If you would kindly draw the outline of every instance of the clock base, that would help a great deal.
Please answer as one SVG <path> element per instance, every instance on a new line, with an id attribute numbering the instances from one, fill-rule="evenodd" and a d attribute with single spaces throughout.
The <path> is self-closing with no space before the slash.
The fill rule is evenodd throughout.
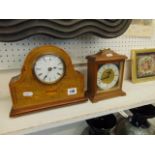
<path id="1" fill-rule="evenodd" d="M 30 107 L 19 108 L 17 109 L 13 107 L 10 113 L 10 117 L 15 117 L 20 116 L 25 114 L 34 112 L 39 111 L 40 111 L 50 108 L 54 108 L 61 107 L 67 105 L 71 105 L 87 101 L 88 99 L 86 95 L 83 97 L 75 98 L 75 99 L 71 101 L 72 100 L 65 100 L 61 102 L 59 101 L 60 102 L 49 103 L 45 103 L 41 105 L 40 104 L 38 105 L 28 106 Z"/>
<path id="2" fill-rule="evenodd" d="M 121 90 L 117 90 L 115 91 L 100 93 L 99 93 L 94 96 L 89 96 L 89 98 L 93 103 L 98 102 L 98 101 L 107 99 L 116 97 L 120 96 L 124 96 L 127 94 L 123 91 Z"/>

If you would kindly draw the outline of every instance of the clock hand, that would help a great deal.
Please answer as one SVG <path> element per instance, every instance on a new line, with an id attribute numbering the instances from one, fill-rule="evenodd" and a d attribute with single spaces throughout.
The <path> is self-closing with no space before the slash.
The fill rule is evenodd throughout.
<path id="1" fill-rule="evenodd" d="M 51 70 L 49 70 L 49 67 L 46 75 L 45 75 L 43 79 L 45 80 L 48 76 Z"/>
<path id="2" fill-rule="evenodd" d="M 54 67 L 50 67 L 49 66 L 48 71 L 52 71 L 52 69 L 57 69 L 57 67 L 55 65 Z"/>
<path id="3" fill-rule="evenodd" d="M 102 78 L 102 80 L 106 79 L 110 77 L 111 71 L 106 71 L 106 72 L 108 75 Z"/>
<path id="4" fill-rule="evenodd" d="M 47 76 L 46 74 L 44 77 L 44 81 L 47 77 Z"/>
<path id="5" fill-rule="evenodd" d="M 55 66 L 51 69 L 63 69 L 61 67 L 57 67 Z"/>
<path id="6" fill-rule="evenodd" d="M 110 76 L 109 75 L 107 76 L 102 78 L 102 80 L 109 78 Z"/>
<path id="7" fill-rule="evenodd" d="M 111 74 L 111 71 L 106 71 L 107 74 Z"/>
<path id="8" fill-rule="evenodd" d="M 103 80 L 109 78 L 110 78 L 111 74 L 111 71 L 107 71 L 106 73 L 109 74 L 101 79 Z"/>

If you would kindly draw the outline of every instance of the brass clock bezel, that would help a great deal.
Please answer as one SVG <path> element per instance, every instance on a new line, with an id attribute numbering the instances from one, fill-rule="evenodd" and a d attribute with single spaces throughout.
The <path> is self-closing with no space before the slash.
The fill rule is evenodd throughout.
<path id="1" fill-rule="evenodd" d="M 61 80 L 65 75 L 66 71 L 66 66 L 63 59 L 59 56 L 55 54 L 48 53 L 44 53 L 46 54 L 43 54 L 39 56 L 34 60 L 33 69 L 32 68 L 33 72 L 33 73 L 36 79 L 40 82 L 44 84 L 49 85 L 54 84 Z M 52 55 L 58 57 L 62 62 L 64 67 L 64 71 L 62 76 L 60 78 L 53 82 L 46 82 L 38 78 L 35 72 L 35 66 L 37 62 L 41 57 L 46 56 L 48 55 Z"/>

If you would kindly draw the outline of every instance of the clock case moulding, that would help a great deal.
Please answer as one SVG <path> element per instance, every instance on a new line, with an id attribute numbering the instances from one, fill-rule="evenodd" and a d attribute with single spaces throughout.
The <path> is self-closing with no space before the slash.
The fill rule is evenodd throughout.
<path id="1" fill-rule="evenodd" d="M 124 67 L 125 63 L 125 59 L 127 59 L 128 58 L 124 55 L 122 55 L 118 54 L 110 49 L 106 49 L 102 50 L 96 54 L 85 57 L 88 59 L 88 64 L 87 62 L 88 68 L 87 90 L 87 94 L 90 100 L 95 103 L 96 102 L 100 100 L 102 100 L 115 97 L 118 96 L 123 96 L 127 94 L 122 90 L 123 79 Z M 117 89 L 110 89 L 106 91 L 100 92 L 97 91 L 97 73 L 99 65 L 101 65 L 109 63 L 119 63 L 117 62 L 121 63 L 120 75 L 119 80 L 119 85 Z"/>
<path id="2" fill-rule="evenodd" d="M 13 103 L 13 106 L 11 111 L 10 116 L 16 116 L 31 112 L 48 108 L 60 106 L 77 103 L 79 102 L 83 102 L 87 100 L 86 94 L 84 90 L 84 77 L 79 71 L 75 71 L 73 65 L 69 56 L 65 51 L 57 47 L 53 46 L 43 46 L 34 49 L 29 53 L 25 61 L 20 75 L 17 76 L 12 78 L 9 85 Z M 65 67 L 65 73 L 62 79 L 61 79 L 57 82 L 53 84 L 46 84 L 39 81 L 36 77 L 34 73 L 34 65 L 37 59 L 42 56 L 47 54 L 50 54 L 55 55 L 59 57 L 64 61 Z M 75 88 L 77 89 L 77 93 L 73 95 L 68 95 L 66 91 L 70 88 Z M 25 96 L 22 94 L 27 93 L 32 95 Z"/>

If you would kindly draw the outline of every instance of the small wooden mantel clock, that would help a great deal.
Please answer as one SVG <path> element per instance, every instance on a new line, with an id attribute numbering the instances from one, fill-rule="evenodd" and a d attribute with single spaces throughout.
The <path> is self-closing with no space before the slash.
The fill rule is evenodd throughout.
<path id="1" fill-rule="evenodd" d="M 110 49 L 104 49 L 94 55 L 87 56 L 88 62 L 88 78 L 87 83 L 88 91 L 88 95 L 91 101 L 94 102 L 101 100 L 118 96 L 122 96 L 127 94 L 126 93 L 122 91 L 123 76 L 125 60 L 128 57 L 116 53 Z"/>
<path id="2" fill-rule="evenodd" d="M 24 63 L 22 70 L 21 75 L 15 77 L 11 79 L 10 84 L 10 88 L 13 104 L 13 108 L 12 108 L 10 116 L 15 116 L 30 112 L 47 108 L 59 106 L 81 102 L 88 100 L 85 95 L 84 88 L 84 76 L 79 72 L 74 70 L 73 65 L 69 56 L 65 51 L 57 47 L 53 46 L 43 46 L 34 49 L 29 53 Z"/>

